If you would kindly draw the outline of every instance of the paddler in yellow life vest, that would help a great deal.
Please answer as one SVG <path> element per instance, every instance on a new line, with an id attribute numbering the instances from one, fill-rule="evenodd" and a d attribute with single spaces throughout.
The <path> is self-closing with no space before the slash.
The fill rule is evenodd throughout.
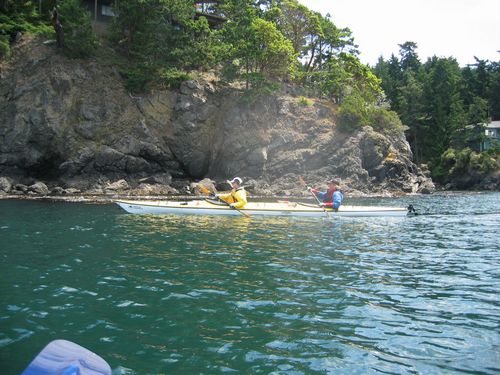
<path id="1" fill-rule="evenodd" d="M 246 192 L 242 184 L 242 179 L 238 177 L 234 177 L 230 182 L 232 189 L 230 193 L 224 194 L 217 194 L 216 196 L 222 200 L 229 204 L 230 207 L 236 209 L 240 209 L 244 208 L 247 202 Z"/>

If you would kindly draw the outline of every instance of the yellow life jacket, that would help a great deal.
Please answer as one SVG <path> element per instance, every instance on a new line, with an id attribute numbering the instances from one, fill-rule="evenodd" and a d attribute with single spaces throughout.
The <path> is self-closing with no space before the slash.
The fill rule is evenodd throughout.
<path id="1" fill-rule="evenodd" d="M 230 193 L 226 194 L 222 194 L 218 197 L 228 203 L 235 203 L 234 206 L 235 208 L 240 209 L 244 208 L 247 202 L 246 192 L 244 188 L 243 187 L 239 187 L 239 188 L 235 190 L 233 189 Z"/>

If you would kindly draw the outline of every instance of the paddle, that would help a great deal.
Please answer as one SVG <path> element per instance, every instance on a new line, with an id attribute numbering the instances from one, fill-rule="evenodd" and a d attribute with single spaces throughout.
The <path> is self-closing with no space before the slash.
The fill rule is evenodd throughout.
<path id="1" fill-rule="evenodd" d="M 309 190 L 310 192 L 317 202 L 319 207 L 322 208 L 328 218 L 330 218 L 330 216 L 328 212 L 325 208 L 321 203 L 316 195 L 310 190 Z M 308 186 L 305 181 L 302 177 L 303 176 L 299 176 L 299 181 L 303 186 L 307 188 Z"/>
<path id="2" fill-rule="evenodd" d="M 227 202 L 223 200 L 216 196 L 218 200 L 224 203 L 233 209 L 233 208 L 239 212 L 242 215 L 246 217 L 251 217 L 250 215 L 244 212 L 237 208 L 231 206 L 230 203 Z M 198 187 L 199 191 L 203 194 L 211 194 L 211 191 L 202 185 L 198 185 Z M 230 181 L 225 181 L 228 183 L 231 185 Z"/>
<path id="3" fill-rule="evenodd" d="M 231 204 L 218 197 L 216 198 L 220 199 L 218 200 L 224 203 L 232 209 L 234 209 L 240 213 L 242 215 L 249 218 L 252 216 L 248 214 L 233 206 L 231 206 Z"/>
<path id="4" fill-rule="evenodd" d="M 203 194 L 208 194 L 206 195 L 212 196 L 212 192 L 207 188 L 202 185 L 198 185 L 198 187 L 199 191 Z"/>

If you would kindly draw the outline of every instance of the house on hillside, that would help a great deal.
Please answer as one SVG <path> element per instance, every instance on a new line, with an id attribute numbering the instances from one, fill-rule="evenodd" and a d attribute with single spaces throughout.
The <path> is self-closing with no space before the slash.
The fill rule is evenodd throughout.
<path id="1" fill-rule="evenodd" d="M 198 17 L 204 16 L 207 20 L 211 28 L 216 29 L 220 28 L 227 20 L 223 15 L 217 14 L 213 7 L 223 0 L 194 0 L 194 4 L 196 9 L 195 13 L 195 17 L 200 18 Z"/>
<path id="2" fill-rule="evenodd" d="M 97 34 L 102 34 L 107 31 L 107 27 L 111 21 L 115 14 L 112 7 L 113 0 L 82 0 L 82 4 L 86 9 L 90 11 L 93 24 L 94 30 Z"/>
<path id="3" fill-rule="evenodd" d="M 466 146 L 472 149 L 473 151 L 478 152 L 486 151 L 493 146 L 495 142 L 500 142 L 500 121 L 492 121 L 488 123 L 479 123 L 465 126 L 463 129 L 457 129 L 458 134 L 458 139 L 466 139 Z M 462 147 L 461 145 L 457 145 L 458 148 Z"/>
<path id="4" fill-rule="evenodd" d="M 500 121 L 493 121 L 485 125 L 484 128 L 485 136 L 481 143 L 480 147 L 480 151 L 485 151 L 492 147 L 495 142 L 500 142 Z"/>
<path id="5" fill-rule="evenodd" d="M 94 31 L 99 34 L 104 33 L 115 14 L 113 11 L 113 2 L 117 0 L 82 0 L 82 5 L 90 11 L 92 20 L 94 27 Z M 198 18 L 204 16 L 207 20 L 211 28 L 219 28 L 226 20 L 226 18 L 215 13 L 214 6 L 222 0 L 193 0 L 193 5 L 195 8 L 195 17 Z"/>

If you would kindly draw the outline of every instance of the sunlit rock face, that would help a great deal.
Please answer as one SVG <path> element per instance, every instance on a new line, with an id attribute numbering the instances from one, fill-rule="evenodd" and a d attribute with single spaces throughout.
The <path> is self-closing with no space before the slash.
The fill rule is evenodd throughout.
<path id="1" fill-rule="evenodd" d="M 310 184 L 322 185 L 329 178 L 338 178 L 345 189 L 361 193 L 392 193 L 433 192 L 433 184 L 412 161 L 411 151 L 402 133 L 388 137 L 376 132 L 369 126 L 353 133 L 341 132 L 336 125 L 336 106 L 326 101 L 312 100 L 306 104 L 295 94 L 297 90 L 286 86 L 272 93 L 252 95 L 238 87 L 221 84 L 209 76 L 182 83 L 179 89 L 158 91 L 140 97 L 126 92 L 121 77 L 112 65 L 95 60 L 69 60 L 56 53 L 53 46 L 46 46 L 38 40 L 25 40 L 15 47 L 12 60 L 2 68 L 0 84 L 0 177 L 9 177 L 10 186 L 44 181 L 49 187 L 61 186 L 65 189 L 91 190 L 108 189 L 110 184 L 123 179 L 127 182 L 125 190 L 139 188 L 164 193 L 166 189 L 152 189 L 143 181 L 159 181 L 172 187 L 168 193 L 207 177 L 219 182 L 237 175 L 254 187 L 255 194 L 302 194 L 304 190 L 299 181 L 299 175 Z"/>

